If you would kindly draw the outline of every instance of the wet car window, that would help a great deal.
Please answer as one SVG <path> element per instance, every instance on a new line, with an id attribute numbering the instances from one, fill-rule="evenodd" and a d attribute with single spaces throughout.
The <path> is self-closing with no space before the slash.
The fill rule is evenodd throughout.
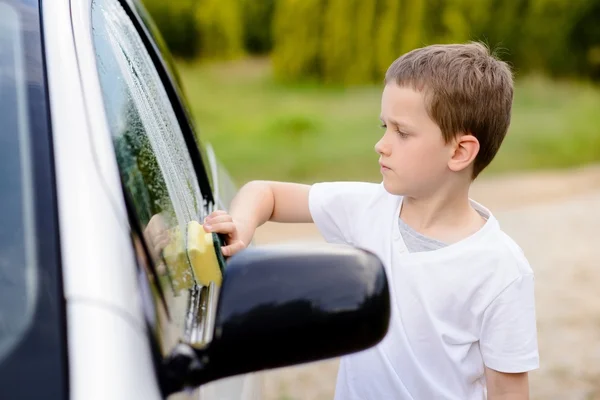
<path id="1" fill-rule="evenodd" d="M 0 124 L 2 131 L 0 138 L 0 202 L 2 209 L 0 216 L 0 361 L 7 357 L 23 337 L 25 332 L 31 324 L 36 300 L 38 271 L 36 261 L 33 204 L 32 165 L 30 153 L 30 135 L 27 112 L 27 87 L 25 77 L 25 64 L 22 33 L 19 16 L 12 7 L 0 1 Z"/>
<path id="2" fill-rule="evenodd" d="M 179 327 L 190 337 L 195 321 L 188 316 L 195 316 L 200 303 L 202 281 L 199 277 L 189 247 L 191 231 L 198 237 L 199 222 L 205 217 L 207 206 L 204 202 L 184 138 L 168 96 L 150 56 L 132 22 L 117 0 L 97 0 L 92 2 L 92 25 L 97 64 L 107 117 L 115 148 L 122 180 L 135 209 L 143 234 L 158 274 L 158 279 L 165 295 L 171 316 Z"/>

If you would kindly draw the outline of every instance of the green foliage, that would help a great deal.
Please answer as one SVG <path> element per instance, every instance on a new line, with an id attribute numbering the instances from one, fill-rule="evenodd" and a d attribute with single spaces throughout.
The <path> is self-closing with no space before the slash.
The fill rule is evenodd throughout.
<path id="1" fill-rule="evenodd" d="M 401 51 L 407 51 L 424 44 L 425 0 L 375 0 L 371 1 L 355 0 L 310 0 L 306 2 L 290 0 L 277 0 L 274 18 L 275 31 L 274 38 L 273 65 L 277 76 L 292 79 L 311 77 L 326 82 L 348 84 L 382 81 L 383 76 L 392 61 L 398 57 Z"/>
<path id="2" fill-rule="evenodd" d="M 583 28 L 580 24 L 584 15 L 594 3 L 590 1 L 531 0 L 525 24 L 524 38 L 528 46 L 528 51 L 523 53 L 522 63 L 537 69 L 543 69 L 553 74 L 564 75 L 577 71 L 582 72 L 587 68 L 583 65 L 578 65 L 585 57 L 586 49 L 581 49 L 578 45 L 579 39 L 572 34 L 577 30 Z M 580 52 L 574 52 L 578 47 Z M 596 25 L 597 21 L 591 24 Z"/>
<path id="3" fill-rule="evenodd" d="M 198 5 L 196 13 L 200 35 L 200 55 L 204 58 L 233 58 L 243 54 L 242 25 L 242 20 L 239 0 L 197 0 Z"/>
<path id="4" fill-rule="evenodd" d="M 575 62 L 575 72 L 579 75 L 586 75 L 591 77 L 596 80 L 600 80 L 600 24 L 596 23 L 600 20 L 600 1 L 588 5 L 587 9 L 581 12 L 577 22 L 574 27 L 570 35 L 570 40 L 572 52 L 577 55 Z"/>
<path id="5" fill-rule="evenodd" d="M 358 0 L 356 6 L 356 10 L 353 21 L 353 52 L 347 70 L 347 82 L 351 83 L 370 82 L 377 79 L 374 60 L 375 48 L 373 41 L 373 37 L 376 30 L 375 15 L 377 7 L 375 1 L 362 1 Z"/>
<path id="6" fill-rule="evenodd" d="M 324 1 L 320 0 L 277 0 L 276 6 L 273 18 L 273 36 L 275 40 L 272 56 L 277 78 L 287 80 L 291 80 L 321 77 L 321 60 L 322 56 L 321 49 L 321 43 L 323 35 L 323 23 Z"/>
<path id="7" fill-rule="evenodd" d="M 471 40 L 484 41 L 503 58 L 512 64 L 518 73 L 543 72 L 558 76 L 579 76 L 600 78 L 600 4 L 600 0 L 377 0 L 370 1 L 350 0 L 310 0 L 313 9 L 323 9 L 322 29 L 314 25 L 319 19 L 306 20 L 300 8 L 306 6 L 300 1 L 276 0 L 275 25 L 286 26 L 285 37 L 275 34 L 274 66 L 276 74 L 287 76 L 290 68 L 295 72 L 288 77 L 307 77 L 293 65 L 311 64 L 310 76 L 325 82 L 343 83 L 380 82 L 390 63 L 400 55 L 415 48 L 434 43 L 466 42 Z M 286 53 L 291 51 L 297 52 L 292 65 L 287 62 L 292 57 L 280 57 L 279 52 Z M 307 21 L 316 35 L 310 38 L 305 25 L 296 21 Z M 317 54 L 312 39 L 321 40 L 323 44 Z M 285 12 L 276 12 L 279 7 L 285 8 Z M 309 46 L 311 51 L 304 51 L 303 46 Z M 310 55 L 310 60 L 304 60 L 303 55 Z M 300 36 L 295 30 L 305 32 Z"/>
<path id="8" fill-rule="evenodd" d="M 272 48 L 273 44 L 271 22 L 272 24 L 273 14 L 275 6 L 275 0 L 243 0 L 242 15 L 243 13 L 243 34 L 244 46 L 247 51 L 252 54 L 264 54 L 269 52 Z"/>
<path id="9" fill-rule="evenodd" d="M 434 43 L 466 42 L 472 40 L 484 41 L 493 49 L 499 48 L 501 57 L 511 63 L 519 74 L 539 71 L 557 76 L 580 76 L 600 79 L 600 4 L 600 0 L 272 0 L 179 0 L 170 2 L 158 0 L 143 0 L 158 26 L 170 49 L 177 56 L 189 58 L 199 55 L 204 58 L 232 58 L 245 54 L 271 54 L 275 73 L 278 78 L 289 80 L 316 80 L 329 83 L 352 84 L 379 82 L 392 61 L 412 49 Z"/>
<path id="10" fill-rule="evenodd" d="M 175 1 L 153 0 L 143 0 L 144 5 L 159 29 L 170 51 L 177 56 L 189 59 L 199 56 L 204 58 L 219 59 L 233 58 L 243 54 L 244 34 L 241 5 L 239 0 L 179 0 Z"/>
<path id="11" fill-rule="evenodd" d="M 400 39 L 400 53 L 404 53 L 421 46 L 424 44 L 424 34 L 425 14 L 426 10 L 425 6 L 426 0 L 411 0 L 406 2 L 405 8 L 400 14 L 399 20 L 402 27 L 402 31 Z"/>
<path id="12" fill-rule="evenodd" d="M 382 79 L 388 67 L 399 55 L 398 47 L 399 46 L 400 25 L 397 20 L 400 14 L 400 0 L 378 0 L 378 11 L 376 14 L 376 31 L 374 36 L 375 40 L 374 44 L 375 48 L 374 60 L 376 73 Z"/>
<path id="13" fill-rule="evenodd" d="M 321 74 L 324 81 L 329 82 L 346 82 L 349 67 L 354 60 L 359 58 L 353 48 L 353 34 L 355 9 L 357 0 L 329 0 L 325 12 L 323 23 L 323 37 L 321 42 L 322 46 L 321 50 L 322 58 L 322 70 Z"/>
<path id="14" fill-rule="evenodd" d="M 290 0 L 277 0 L 273 18 L 274 36 L 273 64 L 276 76 L 287 79 L 314 78 L 331 83 L 353 84 L 380 81 L 392 61 L 399 56 L 399 48 L 409 50 L 423 43 L 423 21 L 425 17 L 425 0 L 406 1 L 396 0 L 310 0 L 306 1 Z"/>
<path id="15" fill-rule="evenodd" d="M 190 58 L 196 56 L 199 49 L 198 36 L 199 38 L 199 31 L 198 22 L 195 15 L 197 0 L 181 0 L 170 2 L 162 0 L 144 0 L 143 2 L 145 7 L 158 27 L 170 51 L 181 57 Z"/>

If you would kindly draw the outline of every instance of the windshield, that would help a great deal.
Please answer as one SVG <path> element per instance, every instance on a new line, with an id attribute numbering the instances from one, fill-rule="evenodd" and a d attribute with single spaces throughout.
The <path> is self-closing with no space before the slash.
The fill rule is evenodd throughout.
<path id="1" fill-rule="evenodd" d="M 0 2 L 0 125 L 2 129 L 0 141 L 0 202 L 2 209 L 0 216 L 0 363 L 14 349 L 31 323 L 35 301 L 37 277 L 33 229 L 32 172 L 30 166 L 30 136 L 27 117 L 26 83 L 24 73 L 24 51 L 19 17 L 13 8 L 5 3 Z"/>

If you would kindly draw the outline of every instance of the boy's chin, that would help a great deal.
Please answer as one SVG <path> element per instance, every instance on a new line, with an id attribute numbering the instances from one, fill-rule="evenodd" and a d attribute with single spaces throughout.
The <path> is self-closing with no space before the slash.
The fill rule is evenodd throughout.
<path id="1" fill-rule="evenodd" d="M 397 182 L 390 182 L 384 179 L 383 182 L 383 186 L 385 190 L 389 193 L 393 195 L 402 196 L 406 196 L 407 192 L 406 188 L 401 185 Z"/>

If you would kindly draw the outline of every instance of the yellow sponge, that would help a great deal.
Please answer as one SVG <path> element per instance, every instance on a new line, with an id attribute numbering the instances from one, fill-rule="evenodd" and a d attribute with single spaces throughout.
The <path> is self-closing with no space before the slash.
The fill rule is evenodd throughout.
<path id="1" fill-rule="evenodd" d="M 214 282 L 219 287 L 222 281 L 222 273 L 217 254 L 217 250 L 214 246 L 219 244 L 214 238 L 213 234 L 205 231 L 200 223 L 196 221 L 190 221 L 187 225 L 187 256 L 191 265 L 196 281 L 199 285 L 208 286 L 210 282 Z"/>

